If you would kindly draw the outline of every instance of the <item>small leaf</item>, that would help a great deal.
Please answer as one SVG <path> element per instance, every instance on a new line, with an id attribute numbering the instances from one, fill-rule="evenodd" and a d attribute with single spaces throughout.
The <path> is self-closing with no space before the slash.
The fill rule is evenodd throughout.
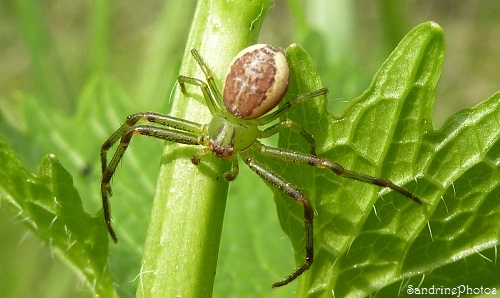
<path id="1" fill-rule="evenodd" d="M 108 242 L 106 233 L 102 228 L 102 219 L 100 215 L 91 216 L 84 211 L 81 200 L 73 184 L 72 178 L 53 155 L 48 155 L 43 158 L 38 175 L 34 175 L 27 170 L 15 154 L 4 142 L 0 139 L 0 162 L 4 167 L 0 174 L 0 188 L 1 196 L 6 199 L 9 204 L 18 210 L 18 215 L 22 221 L 26 222 L 30 228 L 44 240 L 56 254 L 59 254 L 78 270 L 98 295 L 111 297 L 115 295 L 114 289 L 107 267 L 107 256 Z"/>

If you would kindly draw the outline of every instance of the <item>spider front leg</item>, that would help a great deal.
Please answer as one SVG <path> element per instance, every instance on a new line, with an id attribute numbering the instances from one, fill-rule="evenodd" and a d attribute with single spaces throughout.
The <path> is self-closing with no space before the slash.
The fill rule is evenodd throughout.
<path id="1" fill-rule="evenodd" d="M 186 91 L 185 84 L 189 84 L 194 85 L 200 87 L 204 97 L 207 105 L 212 115 L 213 115 L 219 110 L 223 109 L 224 105 L 222 101 L 222 96 L 215 82 L 214 77 L 210 69 L 206 64 L 196 49 L 192 49 L 191 52 L 193 56 L 202 70 L 205 76 L 207 82 L 206 83 L 199 79 L 183 76 L 178 76 L 178 81 L 182 91 L 185 95 Z"/>
<path id="2" fill-rule="evenodd" d="M 302 192 L 292 185 L 279 175 L 266 167 L 251 156 L 242 156 L 245 162 L 249 167 L 252 170 L 269 183 L 288 195 L 298 203 L 303 206 L 304 214 L 305 242 L 305 263 L 299 267 L 283 280 L 276 282 L 271 286 L 274 288 L 286 285 L 294 280 L 307 270 L 309 269 L 314 259 L 313 236 L 313 226 L 314 212 L 311 204 L 309 200 Z"/>
<path id="3" fill-rule="evenodd" d="M 221 101 L 222 96 L 218 88 L 211 70 L 210 69 L 196 49 L 192 48 L 191 53 L 204 73 L 206 80 L 210 89 L 216 98 L 215 98 L 221 106 L 222 107 L 223 106 L 222 99 Z"/>
<path id="4" fill-rule="evenodd" d="M 348 170 L 339 164 L 330 160 L 316 156 L 285 149 L 261 145 L 260 147 L 260 151 L 263 155 L 289 162 L 292 162 L 300 164 L 305 164 L 319 168 L 324 168 L 329 169 L 337 175 L 342 177 L 359 181 L 391 189 L 407 197 L 416 203 L 423 204 L 420 198 L 407 190 L 395 184 L 390 180 L 372 176 Z"/>
<path id="5" fill-rule="evenodd" d="M 206 102 L 207 106 L 209 109 L 212 115 L 214 115 L 219 109 L 220 111 L 220 107 L 217 106 L 216 102 L 213 97 L 210 87 L 204 82 L 198 79 L 184 76 L 179 76 L 177 80 L 180 86 L 182 93 L 185 94 L 187 93 L 185 86 L 185 84 L 189 84 L 194 85 L 200 87 L 201 90 Z"/>
<path id="6" fill-rule="evenodd" d="M 112 178 L 118 165 L 130 143 L 132 136 L 137 134 L 174 142 L 193 145 L 201 145 L 205 143 L 204 127 L 200 124 L 186 120 L 156 113 L 148 112 L 143 113 L 138 113 L 128 116 L 126 122 L 116 131 L 111 136 L 101 147 L 101 161 L 102 169 L 101 192 L 104 215 L 107 228 L 114 242 L 118 241 L 116 234 L 111 225 L 111 220 L 109 202 L 108 197 L 112 194 L 110 184 Z M 109 164 L 107 164 L 107 152 L 117 141 L 120 141 L 119 146 L 115 152 Z M 149 125 L 135 125 L 140 120 L 146 120 L 159 126 Z"/>

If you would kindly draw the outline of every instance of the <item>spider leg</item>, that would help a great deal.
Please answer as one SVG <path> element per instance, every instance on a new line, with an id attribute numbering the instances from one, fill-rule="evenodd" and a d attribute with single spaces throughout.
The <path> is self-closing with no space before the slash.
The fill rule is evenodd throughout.
<path id="1" fill-rule="evenodd" d="M 298 203 L 303 206 L 304 214 L 305 240 L 305 263 L 299 267 L 283 280 L 277 282 L 272 285 L 273 288 L 283 286 L 294 280 L 307 270 L 308 270 L 313 262 L 314 257 L 313 240 L 313 222 L 314 214 L 312 206 L 308 198 L 303 193 L 280 176 L 253 158 L 248 156 L 243 158 L 248 167 L 269 183 L 288 195 Z"/>
<path id="2" fill-rule="evenodd" d="M 107 152 L 125 133 L 128 130 L 138 122 L 138 121 L 143 120 L 149 121 L 149 122 L 183 131 L 189 132 L 197 134 L 201 134 L 203 127 L 202 125 L 197 123 L 186 120 L 157 113 L 149 112 L 142 112 L 134 114 L 128 116 L 126 122 L 117 129 L 104 143 L 101 148 L 101 158 L 102 172 L 103 174 L 107 166 L 106 156 Z"/>
<path id="3" fill-rule="evenodd" d="M 196 49 L 192 49 L 191 52 L 204 74 L 206 78 L 206 83 L 199 79 L 183 76 L 179 76 L 178 79 L 179 84 L 183 93 L 186 93 L 185 85 L 186 83 L 201 87 L 201 89 L 207 105 L 212 115 L 213 115 L 218 111 L 224 109 L 224 105 L 222 101 L 222 97 L 221 93 L 218 88 L 212 73 L 210 69 Z"/>
<path id="4" fill-rule="evenodd" d="M 232 166 L 231 170 L 225 173 L 224 174 L 224 178 L 228 181 L 233 181 L 238 176 L 239 172 L 239 166 L 237 157 L 232 160 Z"/>
<path id="5" fill-rule="evenodd" d="M 238 160 L 237 158 L 234 158 L 230 161 L 232 162 L 232 166 L 231 170 L 225 173 L 224 174 L 224 178 L 228 181 L 232 181 L 236 178 L 239 173 L 239 169 Z M 192 156 L 191 160 L 194 165 L 199 165 L 201 161 L 201 157 L 209 153 L 211 153 L 210 149 L 206 148 L 203 148 L 196 153 Z"/>
<path id="6" fill-rule="evenodd" d="M 203 129 L 204 129 L 202 125 L 194 122 L 153 112 L 142 112 L 134 114 L 128 116 L 126 122 L 117 129 L 104 143 L 101 148 L 101 161 L 102 171 L 103 175 L 107 166 L 107 152 L 125 133 L 128 130 L 135 125 L 138 121 L 143 120 L 163 126 L 170 127 L 179 130 L 189 132 L 196 134 L 202 134 Z M 111 188 L 108 186 L 108 193 L 111 194 Z"/>
<path id="7" fill-rule="evenodd" d="M 111 220 L 109 202 L 109 197 L 112 193 L 111 192 L 110 182 L 118 165 L 130 143 L 132 136 L 136 134 L 153 137 L 159 139 L 171 141 L 178 143 L 197 145 L 204 144 L 205 138 L 203 131 L 203 126 L 197 123 L 165 115 L 154 113 L 138 113 L 129 116 L 126 122 L 101 146 L 101 159 L 103 176 L 101 182 L 101 193 L 105 220 L 107 228 L 114 242 L 118 242 L 117 237 L 111 225 Z M 106 157 L 107 151 L 120 139 L 119 145 L 108 165 Z M 141 119 L 157 124 L 162 125 L 167 127 L 163 127 L 148 125 L 135 125 Z"/>
<path id="8" fill-rule="evenodd" d="M 307 93 L 301 94 L 292 99 L 288 101 L 282 106 L 274 112 L 254 120 L 259 124 L 257 125 L 265 125 L 273 121 L 278 118 L 284 113 L 294 106 L 306 100 L 328 94 L 328 88 L 320 88 L 320 89 Z"/>
<path id="9" fill-rule="evenodd" d="M 196 49 L 192 48 L 191 52 L 193 56 L 199 65 L 204 74 L 206 78 L 206 80 L 210 89 L 213 93 L 220 107 L 224 107 L 224 105 L 222 101 L 222 97 L 221 93 L 218 88 L 213 75 L 210 69 L 204 61 L 203 59 Z"/>
<path id="10" fill-rule="evenodd" d="M 204 148 L 200 150 L 191 157 L 191 162 L 195 165 L 199 165 L 201 161 L 201 157 L 211 152 L 208 148 Z"/>
<path id="11" fill-rule="evenodd" d="M 207 105 L 212 115 L 214 115 L 217 111 L 221 109 L 219 102 L 214 100 L 213 96 L 210 90 L 211 87 L 204 82 L 198 79 L 184 76 L 179 76 L 177 80 L 178 80 L 182 93 L 186 94 L 185 84 L 189 84 L 194 85 L 200 87 L 201 90 L 205 99 Z"/>
<path id="12" fill-rule="evenodd" d="M 395 184 L 391 180 L 376 177 L 348 170 L 339 164 L 330 160 L 316 156 L 307 154 L 285 149 L 261 145 L 260 147 L 260 151 L 263 155 L 289 162 L 292 162 L 301 164 L 305 164 L 319 168 L 324 168 L 329 169 L 339 176 L 383 187 L 386 187 L 395 191 L 407 197 L 416 203 L 423 204 L 423 203 L 419 197 Z"/>
<path id="13" fill-rule="evenodd" d="M 302 126 L 296 123 L 289 119 L 285 120 L 267 128 L 260 133 L 260 138 L 266 138 L 278 133 L 284 129 L 289 128 L 298 133 L 305 138 L 308 143 L 310 147 L 310 152 L 312 155 L 316 155 L 315 148 L 316 148 L 316 144 L 315 140 L 312 135 L 307 132 Z"/>

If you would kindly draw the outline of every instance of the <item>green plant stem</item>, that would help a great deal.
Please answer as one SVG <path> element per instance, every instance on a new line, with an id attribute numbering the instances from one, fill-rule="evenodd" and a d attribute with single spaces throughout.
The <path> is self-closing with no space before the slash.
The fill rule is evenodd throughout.
<path id="1" fill-rule="evenodd" d="M 142 297 L 196 297 L 211 296 L 216 269 L 217 259 L 228 185 L 221 176 L 228 168 L 228 164 L 207 155 L 199 166 L 191 165 L 190 158 L 197 150 L 174 144 L 167 144 L 160 171 L 156 195 L 153 203 L 152 214 L 145 245 L 137 296 Z M 216 80 L 220 82 L 233 56 L 240 50 L 256 41 L 261 24 L 270 4 L 270 0 L 250 1 L 241 0 L 228 2 L 215 0 L 211 1 L 199 1 L 195 13 L 180 73 L 191 77 L 204 78 L 189 51 L 194 47 L 198 50 L 214 73 Z M 186 96 L 177 89 L 173 97 L 171 115 L 204 123 L 211 119 L 198 87 L 193 86 L 187 91 L 194 96 Z"/>
<path id="2" fill-rule="evenodd" d="M 91 33 L 92 40 L 91 55 L 92 65 L 92 69 L 94 73 L 101 75 L 106 72 L 108 65 L 108 56 L 109 50 L 108 46 L 109 42 L 110 18 L 109 10 L 110 6 L 109 0 L 94 0 L 92 7 L 92 35 Z"/>
<path id="3" fill-rule="evenodd" d="M 27 50 L 30 56 L 31 67 L 33 75 L 33 81 L 37 89 L 37 96 L 43 99 L 46 103 L 59 106 L 64 109 L 70 110 L 70 103 L 68 99 L 74 97 L 68 78 L 64 70 L 62 61 L 59 56 L 55 47 L 42 12 L 40 3 L 27 0 L 12 1 L 16 8 L 20 24 L 22 35 L 26 45 Z"/>
<path id="4" fill-rule="evenodd" d="M 168 98 L 175 84 L 178 73 L 180 59 L 173 59 L 181 56 L 183 50 L 179 45 L 183 44 L 187 41 L 189 29 L 187 20 L 191 19 L 196 5 L 196 1 L 165 1 L 164 5 L 160 14 L 159 21 L 152 30 L 148 34 L 148 40 L 143 55 L 142 62 L 138 70 L 139 74 L 139 79 L 135 85 L 134 98 L 141 98 L 140 105 L 149 108 L 154 107 L 163 112 L 171 112 L 165 108 L 164 102 L 158 101 L 159 98 L 163 99 Z M 168 38 L 166 38 L 166 32 L 168 32 Z"/>

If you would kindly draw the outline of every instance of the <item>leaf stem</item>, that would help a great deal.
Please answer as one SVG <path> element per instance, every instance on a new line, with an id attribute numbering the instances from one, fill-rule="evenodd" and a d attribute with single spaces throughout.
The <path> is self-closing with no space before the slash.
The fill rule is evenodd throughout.
<path id="1" fill-rule="evenodd" d="M 189 159 L 197 150 L 175 144 L 167 144 L 160 171 L 156 195 L 153 203 L 152 214 L 145 245 L 137 296 L 174 297 L 198 297 L 211 296 L 216 269 L 218 252 L 228 186 L 222 175 L 229 165 L 207 156 L 199 166 L 192 165 Z M 270 4 L 270 0 L 248 1 L 229 1 L 199 1 L 196 9 L 181 68 L 180 74 L 203 79 L 202 74 L 191 55 L 189 50 L 196 48 L 212 70 L 217 81 L 221 80 L 233 56 L 241 49 L 256 41 L 261 24 Z M 172 100 L 172 110 L 171 115 L 204 123 L 209 123 L 210 115 L 200 91 L 196 86 L 187 90 L 194 98 L 189 97 L 176 90 Z"/>

